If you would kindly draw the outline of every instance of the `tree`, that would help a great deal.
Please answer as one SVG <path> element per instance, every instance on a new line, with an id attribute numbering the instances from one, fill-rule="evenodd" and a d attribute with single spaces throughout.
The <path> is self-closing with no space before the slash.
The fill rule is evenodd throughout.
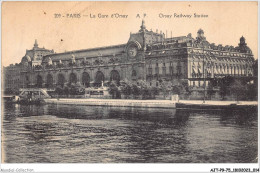
<path id="1" fill-rule="evenodd" d="M 126 83 L 122 86 L 121 87 L 121 91 L 126 97 L 127 99 L 132 93 L 132 84 L 129 82 L 124 82 Z"/>
<path id="2" fill-rule="evenodd" d="M 178 85 L 171 85 L 171 90 L 172 94 L 177 94 L 183 96 L 188 96 L 190 95 L 192 90 L 191 91 L 191 87 L 189 87 L 188 82 L 185 80 L 181 81 Z"/>
<path id="3" fill-rule="evenodd" d="M 246 94 L 247 92 L 246 96 L 247 100 L 257 100 L 258 92 L 257 84 L 253 83 L 255 84 L 249 84 L 251 83 L 247 84 L 247 90 Z"/>
<path id="4" fill-rule="evenodd" d="M 14 92 L 15 91 L 11 88 L 7 88 L 3 91 L 5 92 L 3 93 L 8 95 L 9 94 L 13 94 Z"/>
<path id="5" fill-rule="evenodd" d="M 184 93 L 186 95 L 190 95 L 191 93 L 191 88 L 188 84 L 188 81 L 187 80 L 183 80 L 181 83 L 180 88 L 181 86 L 181 93 Z"/>
<path id="6" fill-rule="evenodd" d="M 181 93 L 181 87 L 178 85 L 173 85 L 171 89 L 172 93 L 172 94 L 176 94 L 180 95 Z"/>
<path id="7" fill-rule="evenodd" d="M 76 95 L 77 93 L 77 87 L 75 83 L 71 83 L 68 87 L 69 87 L 69 94 L 72 95 Z"/>
<path id="8" fill-rule="evenodd" d="M 151 89 L 153 88 L 148 85 L 146 87 L 142 88 L 142 99 L 148 99 L 152 98 L 152 90 Z"/>
<path id="9" fill-rule="evenodd" d="M 234 78 L 230 76 L 227 76 L 219 80 L 220 91 L 219 89 L 219 91 L 222 98 L 222 100 L 224 100 L 226 95 L 228 95 L 230 92 L 230 86 L 232 82 L 233 84 Z"/>
<path id="10" fill-rule="evenodd" d="M 109 86 L 109 89 L 108 90 L 110 95 L 112 95 L 112 99 L 118 98 L 119 96 L 119 90 L 115 82 L 113 81 L 112 81 Z"/>
<path id="11" fill-rule="evenodd" d="M 137 98 L 138 95 L 139 97 L 140 93 L 140 88 L 135 82 L 132 86 L 132 93 L 135 99 L 136 98 Z"/>
<path id="12" fill-rule="evenodd" d="M 65 94 L 68 98 L 68 96 L 70 93 L 70 86 L 66 83 L 65 82 L 63 89 L 63 94 Z"/>
<path id="13" fill-rule="evenodd" d="M 85 87 L 84 86 L 79 83 L 81 82 L 76 82 L 78 83 L 72 83 L 68 85 L 69 89 L 69 93 L 72 95 L 83 95 L 85 92 Z"/>
<path id="14" fill-rule="evenodd" d="M 159 94 L 159 89 L 160 88 L 156 87 L 152 86 L 154 87 L 150 87 L 151 94 L 151 98 L 155 98 L 155 96 Z"/>
<path id="15" fill-rule="evenodd" d="M 19 95 L 20 91 L 19 93 L 19 88 L 14 88 L 13 93 L 13 94 L 18 95 Z"/>
<path id="16" fill-rule="evenodd" d="M 209 82 L 209 84 L 207 90 L 207 96 L 208 94 L 210 101 L 211 99 L 213 94 L 215 93 L 214 90 L 212 82 Z"/>
<path id="17" fill-rule="evenodd" d="M 78 81 L 76 85 L 77 87 L 77 94 L 82 95 L 86 94 L 85 93 L 85 87 L 79 82 Z"/>
<path id="18" fill-rule="evenodd" d="M 137 83 L 140 90 L 140 94 L 142 97 L 142 99 L 147 99 L 151 97 L 150 87 L 149 86 L 146 81 L 141 80 L 140 79 Z"/>
<path id="19" fill-rule="evenodd" d="M 63 89 L 59 84 L 55 89 L 55 93 L 59 94 L 57 95 L 62 95 L 63 93 Z"/>
<path id="20" fill-rule="evenodd" d="M 240 80 L 237 79 L 235 80 L 234 81 L 231 85 L 230 88 L 233 94 L 235 94 L 237 102 L 238 100 L 239 102 L 239 96 L 241 96 L 244 92 L 245 91 L 244 86 Z"/>
<path id="21" fill-rule="evenodd" d="M 169 96 L 169 92 L 171 91 L 171 83 L 164 80 L 163 79 L 160 83 L 160 89 L 163 93 L 165 99 L 168 94 Z"/>

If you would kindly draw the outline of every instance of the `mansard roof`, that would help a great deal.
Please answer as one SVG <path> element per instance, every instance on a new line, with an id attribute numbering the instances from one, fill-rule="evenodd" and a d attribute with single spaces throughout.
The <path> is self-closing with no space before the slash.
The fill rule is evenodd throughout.
<path id="1" fill-rule="evenodd" d="M 74 55 L 76 59 L 83 58 L 88 58 L 102 56 L 111 56 L 116 54 L 120 54 L 124 52 L 124 47 L 125 49 L 126 44 L 118 44 L 120 45 L 115 45 L 111 46 L 101 47 L 86 49 L 70 51 L 65 52 L 61 53 L 56 53 L 47 55 L 43 57 L 43 61 L 45 62 L 48 57 L 51 57 L 52 61 L 66 60 L 70 60 L 72 56 L 73 55 Z"/>
<path id="2" fill-rule="evenodd" d="M 44 51 L 50 51 L 51 52 L 53 50 L 46 49 L 43 47 L 44 48 L 34 47 L 33 50 Z"/>
<path id="3" fill-rule="evenodd" d="M 185 47 L 188 45 L 182 43 L 190 43 L 191 48 L 192 47 L 199 48 L 211 49 L 221 51 L 225 51 L 243 53 L 252 54 L 252 52 L 245 42 L 245 38 L 243 37 L 242 36 L 238 45 L 240 45 L 235 47 L 230 45 L 226 45 L 224 46 L 221 44 L 216 45 L 215 43 L 211 43 L 207 41 L 205 37 L 203 37 L 203 39 L 197 37 L 195 40 L 192 36 L 191 38 L 191 34 L 186 35 L 188 36 L 181 36 L 177 37 L 167 38 L 162 41 L 159 41 L 147 46 L 149 52 L 149 48 L 154 49 L 152 48 L 158 49 L 162 49 L 172 47 L 179 47 L 181 43 L 181 47 Z M 203 33 L 203 30 L 201 29 L 197 32 L 202 33 Z"/>
<path id="4" fill-rule="evenodd" d="M 87 49 L 77 50 L 60 53 L 55 53 L 47 55 L 43 57 L 43 62 L 47 62 L 46 58 L 50 57 L 54 61 L 67 60 L 71 60 L 71 56 L 75 56 L 75 59 L 99 57 L 111 56 L 124 53 L 127 50 L 125 50 L 130 43 L 137 43 L 139 46 L 139 50 L 146 50 L 148 54 L 154 50 L 169 49 L 173 48 L 190 47 L 198 48 L 211 49 L 214 51 L 225 51 L 242 53 L 246 53 L 252 56 L 252 52 L 250 48 L 246 45 L 244 37 L 241 37 L 239 46 L 236 47 L 227 45 L 223 47 L 221 44 L 217 45 L 215 43 L 211 43 L 207 41 L 204 35 L 204 31 L 201 29 L 198 30 L 196 38 L 193 38 L 190 33 L 186 36 L 173 37 L 169 38 L 165 38 L 165 34 L 161 32 L 159 33 L 147 30 L 143 20 L 139 32 L 132 34 L 131 32 L 128 42 L 129 43 L 110 46 L 93 48 Z M 33 49 L 40 49 L 37 44 Z"/>

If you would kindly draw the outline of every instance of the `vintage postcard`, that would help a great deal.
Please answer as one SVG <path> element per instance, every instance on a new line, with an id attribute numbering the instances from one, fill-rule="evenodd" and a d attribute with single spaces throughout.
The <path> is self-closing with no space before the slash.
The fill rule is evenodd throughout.
<path id="1" fill-rule="evenodd" d="M 83 163 L 84 170 L 73 164 L 70 168 L 56 165 L 59 172 L 76 171 L 80 172 L 87 171 L 180 171 L 193 172 L 196 166 L 188 165 L 176 168 L 176 165 L 188 163 L 205 163 L 196 170 L 211 172 L 259 172 L 258 159 L 258 1 L 246 2 L 240 1 L 188 2 L 184 1 L 154 2 L 126 1 L 122 2 L 92 1 L 67 2 L 49 1 L 30 2 L 26 1 L 3 1 L 1 8 L 1 29 L 2 33 L 1 72 L 1 105 L 1 160 L 3 172 L 34 172 L 53 171 L 55 166 L 15 165 L 22 163 L 46 164 L 53 163 Z M 85 165 L 91 163 L 117 163 L 127 163 L 128 167 L 114 167 L 110 169 L 109 164 L 91 170 Z M 168 168 L 158 164 L 144 170 L 140 167 L 143 163 L 168 163 Z M 205 167 L 202 166 L 210 163 L 227 164 L 223 166 L 214 165 Z M 242 163 L 248 163 L 248 167 L 236 165 Z M 129 167 L 129 163 L 140 163 Z"/>

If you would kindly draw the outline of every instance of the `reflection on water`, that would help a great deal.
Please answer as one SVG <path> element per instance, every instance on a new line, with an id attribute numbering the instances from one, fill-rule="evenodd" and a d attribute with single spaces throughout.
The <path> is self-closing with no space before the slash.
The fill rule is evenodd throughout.
<path id="1" fill-rule="evenodd" d="M 2 134 L 4 136 L 3 143 L 5 155 L 5 162 L 12 163 L 105 163 L 191 163 L 227 163 L 250 162 L 257 162 L 257 113 L 249 113 L 249 115 L 228 114 L 224 112 L 209 112 L 177 111 L 173 109 L 131 108 L 118 108 L 91 106 L 59 105 L 45 105 L 39 106 L 31 105 L 27 106 L 14 104 L 12 105 L 4 105 L 4 114 Z"/>

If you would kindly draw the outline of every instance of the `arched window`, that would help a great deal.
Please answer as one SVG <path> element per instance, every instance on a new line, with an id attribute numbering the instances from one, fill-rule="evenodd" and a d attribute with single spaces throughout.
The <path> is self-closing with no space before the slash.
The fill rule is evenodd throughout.
<path id="1" fill-rule="evenodd" d="M 29 80 L 29 76 L 26 76 L 25 79 L 25 87 L 28 88 L 29 86 L 30 81 Z"/>
<path id="2" fill-rule="evenodd" d="M 136 77 L 137 75 L 136 71 L 134 70 L 132 70 L 132 77 Z"/>
<path id="3" fill-rule="evenodd" d="M 96 74 L 95 81 L 95 85 L 98 87 L 102 86 L 102 82 L 104 82 L 104 74 L 100 71 L 99 70 Z"/>
<path id="4" fill-rule="evenodd" d="M 220 64 L 219 68 L 220 74 L 223 74 L 222 66 Z"/>
<path id="5" fill-rule="evenodd" d="M 77 78 L 76 74 L 72 73 L 70 75 L 69 82 L 72 83 L 77 83 Z"/>
<path id="6" fill-rule="evenodd" d="M 152 72 L 152 70 L 153 72 L 152 67 L 150 63 L 148 69 L 148 74 L 151 75 L 154 73 Z"/>
<path id="7" fill-rule="evenodd" d="M 118 71 L 116 70 L 112 70 L 110 74 L 110 81 L 116 81 L 117 84 L 121 83 L 120 82 L 120 75 Z"/>
<path id="8" fill-rule="evenodd" d="M 163 76 L 167 75 L 166 74 L 166 66 L 165 62 L 163 62 L 162 73 Z"/>
<path id="9" fill-rule="evenodd" d="M 58 86 L 59 86 L 63 87 L 65 82 L 65 78 L 63 74 L 59 74 L 58 77 L 58 83 L 57 81 Z"/>
<path id="10" fill-rule="evenodd" d="M 48 74 L 47 77 L 46 87 L 48 88 L 52 88 L 53 86 L 53 78 L 51 74 Z"/>
<path id="11" fill-rule="evenodd" d="M 38 88 L 42 88 L 42 85 L 43 81 L 41 76 L 39 74 L 37 77 L 36 87 Z"/>
<path id="12" fill-rule="evenodd" d="M 89 87 L 90 79 L 90 77 L 88 73 L 87 72 L 83 72 L 82 77 L 82 83 L 85 87 Z"/>

